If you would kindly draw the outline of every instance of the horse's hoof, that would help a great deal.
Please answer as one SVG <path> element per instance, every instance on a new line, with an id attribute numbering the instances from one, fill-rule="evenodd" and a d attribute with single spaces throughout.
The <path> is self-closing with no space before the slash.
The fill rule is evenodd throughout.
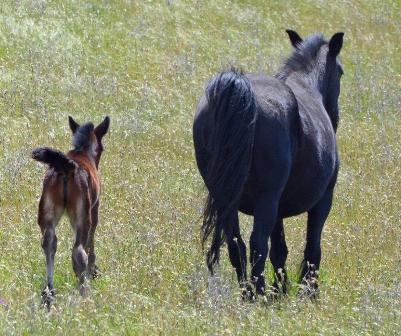
<path id="1" fill-rule="evenodd" d="M 43 291 L 42 290 L 41 297 L 42 305 L 45 306 L 49 311 L 52 304 L 55 300 L 55 291 L 54 289 L 50 289 L 47 285 Z"/>
<path id="2" fill-rule="evenodd" d="M 283 298 L 286 294 L 282 292 L 279 288 L 277 288 L 274 286 L 270 286 L 266 291 L 263 299 L 264 303 L 271 304 L 275 302 L 277 302 Z"/>
<path id="3" fill-rule="evenodd" d="M 252 287 L 248 284 L 247 284 L 243 287 L 242 288 L 241 293 L 241 297 L 243 302 L 247 302 L 252 303 L 256 301 L 256 297 L 254 293 L 253 292 Z"/>
<path id="4" fill-rule="evenodd" d="M 307 279 L 303 280 L 300 286 L 301 287 L 298 293 L 298 297 L 302 299 L 305 298 L 312 300 L 310 301 L 314 301 L 318 298 L 320 291 L 317 282 L 318 281 L 314 278 L 310 279 Z"/>
<path id="5" fill-rule="evenodd" d="M 301 282 L 300 287 L 301 287 L 297 295 L 301 298 L 307 298 L 313 301 L 317 299 L 320 291 L 319 290 L 318 282 L 319 272 L 314 264 L 309 264 L 308 262 L 307 266 L 308 268 L 307 272 L 303 278 Z"/>
<path id="6" fill-rule="evenodd" d="M 281 295 L 286 295 L 287 293 L 288 280 L 287 275 L 285 270 L 281 268 L 280 267 L 276 273 L 275 272 L 275 277 L 273 285 L 273 287 L 278 294 Z"/>

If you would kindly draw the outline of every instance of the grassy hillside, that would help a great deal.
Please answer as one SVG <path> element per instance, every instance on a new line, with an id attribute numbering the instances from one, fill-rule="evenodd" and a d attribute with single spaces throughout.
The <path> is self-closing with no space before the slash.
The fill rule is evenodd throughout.
<path id="1" fill-rule="evenodd" d="M 5 0 L 0 6 L 0 303 L 0 335 L 99 334 L 252 335 L 273 333 L 279 335 L 395 335 L 400 333 L 401 315 L 401 121 L 401 49 L 401 5 L 399 1 L 175 1 L 87 1 Z M 200 216 L 205 192 L 194 161 L 191 129 L 194 111 L 206 81 L 216 72 L 230 64 L 252 71 L 274 72 L 291 49 L 285 33 L 285 28 L 293 28 L 303 35 L 320 30 L 328 37 L 336 31 L 345 31 L 345 44 L 341 56 L 345 66 L 340 103 L 342 112 L 338 137 L 342 164 L 333 208 L 324 232 L 320 301 L 315 304 L 298 300 L 294 292 L 287 299 L 273 305 L 243 304 L 239 301 L 237 284 L 225 251 L 217 277 L 209 279 L 200 245 Z M 102 278 L 92 283 L 90 297 L 79 298 L 71 265 L 72 230 L 64 218 L 58 227 L 55 282 L 57 300 L 50 314 L 40 307 L 40 292 L 44 284 L 45 267 L 36 215 L 44 168 L 30 159 L 30 151 L 37 146 L 46 145 L 65 150 L 70 148 L 71 138 L 67 120 L 68 114 L 82 122 L 91 120 L 98 124 L 106 114 L 111 116 L 111 130 L 105 140 L 106 148 L 101 163 L 103 190 L 96 244 Z M 289 251 L 288 267 L 293 282 L 302 256 L 305 232 L 305 216 L 285 222 Z M 242 215 L 242 229 L 249 238 L 251 219 Z"/>

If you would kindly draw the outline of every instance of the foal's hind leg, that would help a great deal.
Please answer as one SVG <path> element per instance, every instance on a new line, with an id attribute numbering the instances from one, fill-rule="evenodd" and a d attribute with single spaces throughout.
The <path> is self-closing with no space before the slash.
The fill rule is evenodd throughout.
<path id="1" fill-rule="evenodd" d="M 307 232 L 306 245 L 304 253 L 304 259 L 301 266 L 302 267 L 300 279 L 303 289 L 300 294 L 302 296 L 307 296 L 314 299 L 318 293 L 318 286 L 317 282 L 318 276 L 318 271 L 320 266 L 321 254 L 321 235 L 323 227 L 331 208 L 333 193 L 333 189 L 327 191 L 323 197 L 308 213 Z"/>
<path id="2" fill-rule="evenodd" d="M 288 251 L 286 243 L 285 238 L 283 223 L 283 219 L 279 218 L 276 223 L 272 232 L 271 237 L 270 259 L 274 269 L 275 275 L 275 280 L 273 286 L 278 293 L 287 294 L 287 275 L 285 267 L 285 263 L 288 255 Z"/>
<path id="3" fill-rule="evenodd" d="M 91 211 L 92 218 L 88 241 L 87 244 L 86 250 L 88 254 L 88 276 L 93 279 L 97 278 L 99 275 L 99 270 L 95 263 L 96 259 L 96 256 L 94 248 L 94 238 L 95 232 L 98 222 L 98 218 L 99 200 L 93 207 Z"/>
<path id="4" fill-rule="evenodd" d="M 246 245 L 242 238 L 240 234 L 240 229 L 239 224 L 238 213 L 236 212 L 232 217 L 231 221 L 232 221 L 231 225 L 232 231 L 227 234 L 227 243 L 230 260 L 232 265 L 236 272 L 238 281 L 240 285 L 242 292 L 242 297 L 245 299 L 252 299 L 253 297 L 252 290 L 247 282 L 247 274 Z"/>
<path id="5" fill-rule="evenodd" d="M 73 226 L 76 231 L 76 237 L 74 245 L 72 251 L 72 258 L 73 268 L 76 275 L 78 279 L 80 291 L 81 295 L 85 295 L 86 291 L 87 270 L 88 264 L 88 256 L 85 250 L 88 241 L 90 226 L 91 228 L 91 216 L 89 202 L 87 199 L 77 202 L 78 204 L 74 214 L 70 215 L 71 220 Z"/>
<path id="6" fill-rule="evenodd" d="M 46 265 L 47 277 L 46 286 L 42 292 L 42 303 L 46 305 L 49 309 L 55 295 L 53 282 L 54 270 L 54 259 L 57 248 L 57 237 L 55 231 L 56 226 L 62 214 L 63 208 L 58 206 L 50 196 L 42 195 L 39 205 L 38 223 L 42 232 L 42 246 L 46 259 Z"/>
<path id="7" fill-rule="evenodd" d="M 278 205 L 276 200 L 268 195 L 263 195 L 257 202 L 254 212 L 254 224 L 250 239 L 250 260 L 252 267 L 252 281 L 255 285 L 257 294 L 264 295 L 266 290 L 264 270 L 265 270 L 265 263 L 268 253 L 268 239 L 275 225 Z"/>

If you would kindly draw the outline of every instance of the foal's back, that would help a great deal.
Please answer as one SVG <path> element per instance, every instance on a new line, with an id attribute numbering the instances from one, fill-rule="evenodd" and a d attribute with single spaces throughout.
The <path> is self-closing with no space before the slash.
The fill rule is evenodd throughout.
<path id="1" fill-rule="evenodd" d="M 66 155 L 78 164 L 78 168 L 75 172 L 75 181 L 79 181 L 78 186 L 82 188 L 83 185 L 87 187 L 89 194 L 88 196 L 92 204 L 98 199 L 100 191 L 100 179 L 98 171 L 94 161 L 92 160 L 86 155 L 72 151 L 71 151 Z M 75 187 L 73 186 L 77 183 L 71 183 L 71 187 Z"/>

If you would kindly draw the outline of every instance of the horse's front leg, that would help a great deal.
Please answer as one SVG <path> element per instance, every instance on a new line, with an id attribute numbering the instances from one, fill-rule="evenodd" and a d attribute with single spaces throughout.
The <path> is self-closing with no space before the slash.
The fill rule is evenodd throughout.
<path id="1" fill-rule="evenodd" d="M 306 296 L 315 299 L 319 291 L 317 282 L 318 278 L 321 256 L 321 236 L 324 224 L 330 211 L 332 205 L 333 189 L 329 189 L 322 198 L 308 213 L 306 245 L 304 252 L 304 259 L 301 265 L 301 271 L 300 280 L 302 287 L 300 292 L 300 296 Z"/>
<path id="2" fill-rule="evenodd" d="M 257 201 L 254 212 L 254 224 L 250 239 L 250 261 L 252 268 L 251 279 L 253 284 L 255 285 L 256 293 L 261 295 L 265 295 L 266 291 L 265 277 L 264 273 L 265 267 L 265 263 L 268 253 L 268 240 L 273 230 L 276 221 L 278 204 L 277 200 L 269 195 L 265 194 Z"/>
<path id="3" fill-rule="evenodd" d="M 287 284 L 288 280 L 285 265 L 288 253 L 285 237 L 283 222 L 283 218 L 278 218 L 273 230 L 271 234 L 271 246 L 269 256 L 274 269 L 275 276 L 275 280 L 273 286 L 276 293 L 273 294 L 287 294 Z"/>

